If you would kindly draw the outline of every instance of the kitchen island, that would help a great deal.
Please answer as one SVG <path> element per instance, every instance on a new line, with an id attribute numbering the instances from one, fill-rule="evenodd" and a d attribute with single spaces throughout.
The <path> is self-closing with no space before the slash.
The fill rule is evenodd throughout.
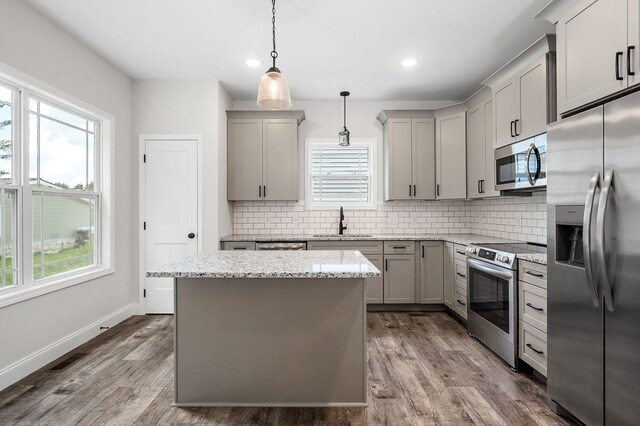
<path id="1" fill-rule="evenodd" d="M 148 277 L 174 277 L 175 339 L 174 404 L 181 406 L 366 406 L 366 279 L 379 276 L 380 272 L 358 251 L 288 251 L 238 252 L 219 251 L 200 254 L 147 272 Z"/>

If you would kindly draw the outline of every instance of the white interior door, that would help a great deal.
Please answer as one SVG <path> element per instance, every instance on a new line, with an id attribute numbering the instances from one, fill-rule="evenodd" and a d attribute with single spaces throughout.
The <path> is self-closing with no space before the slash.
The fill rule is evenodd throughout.
<path id="1" fill-rule="evenodd" d="M 145 140 L 146 159 L 145 166 L 145 267 L 148 269 L 182 259 L 197 252 L 198 244 L 197 226 L 198 222 L 197 189 L 197 140 Z M 145 281 L 146 299 L 146 313 L 173 313 L 173 278 L 150 278 L 146 277 Z"/>

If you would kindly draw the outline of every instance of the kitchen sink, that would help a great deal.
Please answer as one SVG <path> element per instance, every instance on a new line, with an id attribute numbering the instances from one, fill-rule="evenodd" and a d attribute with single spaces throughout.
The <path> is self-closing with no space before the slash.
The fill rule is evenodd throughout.
<path id="1" fill-rule="evenodd" d="M 372 238 L 373 236 L 369 234 L 347 234 L 343 235 L 333 234 L 316 234 L 312 237 L 319 238 L 331 238 L 335 239 L 340 238 Z"/>

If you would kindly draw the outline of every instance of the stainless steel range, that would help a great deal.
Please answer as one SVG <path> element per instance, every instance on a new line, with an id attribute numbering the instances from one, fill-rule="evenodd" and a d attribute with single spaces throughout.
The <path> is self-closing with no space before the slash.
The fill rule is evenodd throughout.
<path id="1" fill-rule="evenodd" d="M 515 371 L 518 366 L 518 303 L 517 254 L 534 253 L 546 253 L 546 247 L 528 243 L 516 243 L 514 244 L 488 244 L 480 246 L 471 245 L 467 247 L 468 305 L 468 331 L 471 336 L 478 339 L 508 363 Z"/>

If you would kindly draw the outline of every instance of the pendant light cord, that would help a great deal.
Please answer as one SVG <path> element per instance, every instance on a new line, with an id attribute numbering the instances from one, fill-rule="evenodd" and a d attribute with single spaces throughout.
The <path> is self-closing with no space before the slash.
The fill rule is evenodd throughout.
<path id="1" fill-rule="evenodd" d="M 343 96 L 344 103 L 343 114 L 343 126 L 345 130 L 346 128 L 346 96 Z"/>
<path id="2" fill-rule="evenodd" d="M 273 58 L 273 68 L 276 68 L 276 59 L 278 56 L 278 54 L 276 50 L 276 29 L 275 25 L 276 17 L 275 0 L 272 0 L 272 29 L 273 45 L 273 49 L 271 53 L 271 57 Z"/>

